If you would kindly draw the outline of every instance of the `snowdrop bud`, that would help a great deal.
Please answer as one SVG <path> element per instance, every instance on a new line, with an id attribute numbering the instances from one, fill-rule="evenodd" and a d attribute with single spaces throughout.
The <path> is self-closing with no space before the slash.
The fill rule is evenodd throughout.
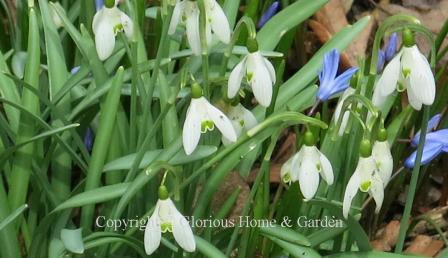
<path id="1" fill-rule="evenodd" d="M 404 29 L 402 33 L 403 45 L 406 47 L 413 47 L 411 46 L 415 45 L 415 41 L 413 33 L 411 30 L 406 28 L 407 29 Z"/>
<path id="2" fill-rule="evenodd" d="M 365 139 L 364 138 L 361 142 L 359 152 L 360 152 L 360 156 L 364 158 L 370 157 L 372 153 L 372 146 L 369 140 Z"/>
<path id="3" fill-rule="evenodd" d="M 192 98 L 199 98 L 203 96 L 202 93 L 202 89 L 198 83 L 193 83 L 192 88 L 191 86 L 191 90 Z"/>
<path id="4" fill-rule="evenodd" d="M 252 53 L 257 52 L 258 50 L 258 43 L 256 39 L 252 38 L 248 38 L 247 41 L 246 45 L 249 52 Z"/>
<path id="5" fill-rule="evenodd" d="M 385 61 L 390 61 L 394 56 L 396 52 L 398 43 L 398 37 L 397 33 L 392 33 L 390 37 L 389 36 L 389 40 L 384 49 L 384 53 Z"/>
<path id="6" fill-rule="evenodd" d="M 169 195 L 167 187 L 165 185 L 161 185 L 158 190 L 158 195 L 160 200 L 165 200 L 169 198 Z"/>

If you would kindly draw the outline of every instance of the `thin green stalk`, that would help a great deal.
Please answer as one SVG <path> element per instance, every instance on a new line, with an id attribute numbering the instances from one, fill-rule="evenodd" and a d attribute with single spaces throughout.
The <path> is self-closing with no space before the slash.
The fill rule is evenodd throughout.
<path id="1" fill-rule="evenodd" d="M 143 120 L 143 130 L 140 131 L 138 139 L 141 143 L 143 136 L 146 132 L 147 125 L 150 108 L 151 103 L 155 86 L 158 76 L 160 66 L 163 56 L 166 51 L 165 51 L 169 45 L 169 42 L 167 42 L 168 36 L 168 31 L 172 16 L 173 12 L 173 7 L 169 6 L 167 15 L 165 20 L 164 20 L 159 44 L 152 74 L 150 80 L 147 94 L 147 98 L 144 105 Z"/>
<path id="2" fill-rule="evenodd" d="M 123 67 L 120 67 L 118 70 L 111 88 L 102 106 L 99 126 L 93 148 L 85 185 L 85 191 L 91 190 L 97 188 L 100 184 L 100 182 L 102 171 L 110 146 L 111 137 L 116 123 L 117 115 L 117 111 L 120 105 L 121 90 L 123 82 Z M 85 230 L 89 231 L 91 226 L 94 210 L 94 205 L 84 206 L 81 215 L 81 224 L 84 229 Z"/>
<path id="3" fill-rule="evenodd" d="M 18 240 L 16 236 L 13 224 L 9 224 L 0 230 L 0 241 L 2 244 L 2 248 L 0 248 L 0 257 L 6 257 L 17 258 L 21 257 L 20 253 L 19 244 Z M 0 175 L 0 221 L 4 221 L 10 214 L 10 210 L 9 208 L 7 196 L 5 191 L 2 177 Z"/>
<path id="4" fill-rule="evenodd" d="M 209 75 L 208 53 L 208 49 L 206 31 L 206 18 L 207 20 L 205 9 L 205 5 L 204 0 L 198 0 L 198 4 L 200 12 L 199 21 L 199 29 L 201 45 L 202 66 L 203 86 L 204 91 L 204 95 L 206 98 L 210 98 L 211 94 L 208 75 Z"/>
<path id="5" fill-rule="evenodd" d="M 15 210 L 25 202 L 28 191 L 30 172 L 32 160 L 35 156 L 35 143 L 30 143 L 22 148 L 17 152 L 13 162 L 13 167 L 11 175 L 9 196 L 10 206 L 11 210 Z M 34 8 L 30 8 L 29 13 L 28 58 L 25 70 L 25 76 L 24 81 L 38 90 L 39 88 L 40 51 L 40 45 L 35 43 L 40 41 L 38 23 Z M 17 138 L 18 143 L 23 142 L 35 135 L 35 123 L 29 116 L 21 116 L 20 121 L 19 132 Z M 22 95 L 22 106 L 33 114 L 38 116 L 39 112 L 39 98 L 28 89 L 24 89 Z"/>
<path id="6" fill-rule="evenodd" d="M 416 190 L 416 188 L 418 181 L 423 151 L 423 146 L 424 148 L 427 127 L 430 114 L 430 106 L 424 105 L 423 109 L 423 116 L 421 130 L 415 163 L 412 172 L 411 177 L 411 181 L 409 187 L 408 194 L 407 194 L 405 207 L 401 221 L 400 226 L 398 241 L 395 249 L 395 253 L 401 253 L 403 249 L 407 231 L 409 226 L 409 221 Z"/>

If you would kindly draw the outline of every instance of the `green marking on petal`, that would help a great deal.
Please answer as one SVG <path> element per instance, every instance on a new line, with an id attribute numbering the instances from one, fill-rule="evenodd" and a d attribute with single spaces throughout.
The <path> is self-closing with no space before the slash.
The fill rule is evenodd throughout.
<path id="1" fill-rule="evenodd" d="M 245 123 L 245 121 L 244 120 L 240 120 L 239 123 L 241 126 L 242 127 L 244 127 Z"/>
<path id="2" fill-rule="evenodd" d="M 291 182 L 291 178 L 289 173 L 287 173 L 283 176 L 282 181 L 286 184 L 287 184 Z"/>
<path id="3" fill-rule="evenodd" d="M 408 68 L 403 69 L 402 71 L 404 78 L 406 78 L 411 74 L 411 70 Z"/>
<path id="4" fill-rule="evenodd" d="M 404 92 L 406 88 L 405 84 L 402 82 L 397 82 L 397 87 L 396 85 L 397 92 Z"/>
<path id="5" fill-rule="evenodd" d="M 161 225 L 161 229 L 162 233 L 171 232 L 172 232 L 172 223 L 170 222 L 163 222 Z"/>
<path id="6" fill-rule="evenodd" d="M 377 169 L 380 169 L 382 164 L 380 161 L 376 161 L 376 165 Z"/>
<path id="7" fill-rule="evenodd" d="M 371 181 L 368 181 L 361 183 L 360 188 L 361 191 L 366 192 L 370 189 L 371 183 Z"/>
<path id="8" fill-rule="evenodd" d="M 120 24 L 115 25 L 113 28 L 115 34 L 124 30 L 123 24 L 119 23 Z"/>
<path id="9" fill-rule="evenodd" d="M 251 81 L 253 77 L 253 73 L 252 72 L 248 72 L 246 73 L 247 81 L 251 82 L 249 81 Z"/>
<path id="10" fill-rule="evenodd" d="M 201 122 L 201 133 L 206 133 L 208 131 L 212 131 L 214 129 L 214 125 L 213 121 L 209 120 L 205 120 Z"/>
<path id="11" fill-rule="evenodd" d="M 321 171 L 321 165 L 322 164 L 318 163 L 316 165 L 317 170 L 320 171 Z"/>

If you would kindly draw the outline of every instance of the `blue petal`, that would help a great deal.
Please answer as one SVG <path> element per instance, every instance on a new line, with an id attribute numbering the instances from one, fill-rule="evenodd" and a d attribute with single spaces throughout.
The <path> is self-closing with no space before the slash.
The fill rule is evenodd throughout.
<path id="1" fill-rule="evenodd" d="M 333 87 L 335 78 L 338 70 L 339 62 L 339 53 L 337 49 L 333 49 L 324 55 L 323 66 L 321 71 L 319 74 L 319 78 L 320 84 L 317 95 L 319 99 L 325 101 L 330 97 L 331 88 Z"/>
<path id="2" fill-rule="evenodd" d="M 391 60 L 394 56 L 396 52 L 398 43 L 398 37 L 397 33 L 392 33 L 392 35 L 390 37 L 388 42 L 385 47 L 385 58 L 387 62 Z"/>
<path id="3" fill-rule="evenodd" d="M 439 123 L 441 118 L 441 114 L 436 114 L 428 121 L 427 132 L 429 132 L 433 130 L 437 127 Z M 411 145 L 415 147 L 416 145 L 417 147 L 420 137 L 420 135 L 421 131 L 419 130 L 414 136 L 411 141 Z M 426 136 L 426 139 L 428 139 L 428 136 Z M 443 132 L 441 133 L 438 134 L 443 134 Z"/>
<path id="4" fill-rule="evenodd" d="M 88 127 L 85 134 L 84 139 L 84 144 L 87 150 L 90 152 L 92 151 L 93 143 L 95 137 L 94 134 L 93 130 L 89 127 Z"/>
<path id="5" fill-rule="evenodd" d="M 73 75 L 77 73 L 80 69 L 80 66 L 76 66 L 71 69 L 71 74 Z"/>
<path id="6" fill-rule="evenodd" d="M 95 0 L 96 7 L 96 11 L 99 11 L 103 6 L 104 5 L 104 1 L 102 0 Z"/>
<path id="7" fill-rule="evenodd" d="M 424 165 L 428 164 L 430 162 L 441 153 L 444 147 L 444 145 L 438 142 L 427 142 L 424 147 L 423 149 L 423 153 L 422 157 L 421 164 Z M 404 164 L 406 168 L 413 168 L 415 164 L 415 162 L 417 151 L 415 151 L 406 159 Z"/>
<path id="8" fill-rule="evenodd" d="M 260 28 L 264 26 L 266 22 L 270 20 L 280 9 L 280 5 L 279 1 L 275 1 L 263 14 L 259 21 L 257 25 L 257 28 Z"/>
<path id="9" fill-rule="evenodd" d="M 383 70 L 385 62 L 385 55 L 384 51 L 380 49 L 378 53 L 377 68 L 377 72 L 381 72 Z"/>
<path id="10" fill-rule="evenodd" d="M 357 67 L 351 67 L 345 71 L 336 78 L 333 83 L 333 86 L 330 91 L 330 96 L 338 93 L 343 91 L 349 87 L 349 83 L 351 78 L 352 78 L 353 74 L 357 72 L 359 68 Z"/>

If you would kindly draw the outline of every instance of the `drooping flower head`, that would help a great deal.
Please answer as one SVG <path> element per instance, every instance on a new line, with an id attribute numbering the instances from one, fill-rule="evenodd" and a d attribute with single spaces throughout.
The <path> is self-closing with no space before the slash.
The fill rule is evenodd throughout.
<path id="1" fill-rule="evenodd" d="M 228 82 L 228 97 L 233 98 L 236 96 L 241 86 L 242 80 L 245 77 L 253 92 L 256 99 L 262 106 L 266 107 L 270 105 L 272 98 L 272 88 L 275 83 L 276 77 L 274 68 L 268 59 L 264 58 L 258 50 L 258 45 L 255 39 L 248 39 L 248 47 L 249 53 L 235 67 L 230 74 Z"/>
<path id="2" fill-rule="evenodd" d="M 91 127 L 87 127 L 84 138 L 84 144 L 87 150 L 87 151 L 91 152 L 93 147 L 93 143 L 94 141 L 95 135 Z"/>
<path id="3" fill-rule="evenodd" d="M 334 49 L 324 55 L 323 65 L 321 70 L 319 74 L 319 78 L 320 84 L 317 94 L 317 98 L 321 101 L 325 101 L 329 99 L 333 95 L 343 91 L 349 87 L 349 83 L 352 76 L 358 69 L 357 67 L 353 67 L 348 69 L 338 76 L 337 75 L 338 70 L 339 66 L 340 55 L 337 49 Z"/>
<path id="4" fill-rule="evenodd" d="M 326 181 L 328 185 L 333 184 L 334 179 L 333 170 L 330 162 L 325 155 L 320 152 L 315 145 L 314 135 L 310 132 L 307 132 L 304 137 L 305 144 L 301 148 L 301 149 L 284 164 L 281 169 L 281 177 L 284 183 L 290 183 L 299 181 L 300 189 L 306 201 L 313 198 L 317 191 L 319 186 L 320 176 Z"/>
<path id="5" fill-rule="evenodd" d="M 390 146 L 387 140 L 387 132 L 384 128 L 379 130 L 378 135 L 378 139 L 374 143 L 372 150 L 372 155 L 375 161 L 378 172 L 382 180 L 384 188 L 387 185 L 391 177 L 393 168 L 393 157 L 391 153 Z"/>
<path id="6" fill-rule="evenodd" d="M 427 129 L 426 131 L 427 133 L 437 128 L 438 125 L 441 119 L 441 115 L 440 113 L 435 115 L 428 121 Z M 415 147 L 417 146 L 420 139 L 420 135 L 421 131 L 419 130 L 414 136 L 411 140 L 411 146 Z"/>
<path id="7" fill-rule="evenodd" d="M 153 213 L 149 219 L 145 228 L 144 239 L 144 245 L 146 254 L 150 255 L 159 247 L 162 233 L 172 232 L 173 236 L 177 243 L 187 252 L 194 252 L 196 248 L 196 244 L 192 230 L 187 220 L 176 208 L 173 202 L 169 197 L 167 188 L 162 185 L 159 189 L 159 200 L 158 200 Z"/>
<path id="8" fill-rule="evenodd" d="M 448 152 L 448 129 L 440 129 L 442 130 L 435 131 L 427 134 L 425 138 L 425 143 L 423 149 L 423 153 L 421 161 L 421 165 L 425 165 L 428 164 L 440 154 L 443 152 Z M 416 161 L 417 151 L 415 151 L 405 160 L 404 165 L 405 167 L 410 169 L 414 167 Z M 418 145 L 418 140 L 416 144 Z"/>
<path id="9" fill-rule="evenodd" d="M 187 39 L 191 49 L 195 55 L 201 55 L 201 44 L 199 22 L 200 11 L 197 1 L 184 0 L 177 2 L 174 9 L 168 33 L 171 35 L 175 33 L 177 25 L 180 23 L 184 23 L 186 27 L 186 31 Z M 214 0 L 204 0 L 206 16 L 206 37 L 207 45 L 210 45 L 212 38 L 212 33 L 217 36 L 220 41 L 227 44 L 230 42 L 230 25 L 224 12 L 218 3 Z"/>
<path id="10" fill-rule="evenodd" d="M 226 113 L 231 122 L 238 138 L 242 133 L 247 131 L 249 130 L 258 124 L 258 123 L 255 117 L 252 112 L 239 103 L 235 104 L 237 105 L 230 105 Z M 231 143 L 223 134 L 222 139 L 223 145 L 227 145 Z"/>
<path id="11" fill-rule="evenodd" d="M 344 196 L 343 205 L 343 214 L 346 219 L 348 216 L 352 201 L 358 191 L 366 192 L 373 197 L 376 203 L 376 207 L 375 212 L 377 213 L 380 211 L 384 197 L 384 185 L 380 175 L 378 171 L 376 163 L 374 158 L 372 155 L 372 146 L 368 140 L 362 140 L 360 150 L 360 155 L 357 166 L 347 185 Z"/>
<path id="12" fill-rule="evenodd" d="M 376 106 L 380 107 L 383 105 L 385 98 L 391 94 L 396 90 L 400 92 L 407 90 L 408 99 L 411 106 L 416 110 L 420 110 L 423 104 L 430 105 L 434 102 L 435 94 L 435 80 L 428 61 L 425 56 L 421 54 L 415 42 L 411 30 L 405 29 L 403 33 L 403 48 L 386 66 L 375 87 L 373 102 Z"/>
<path id="13" fill-rule="evenodd" d="M 334 121 L 337 123 L 340 117 L 342 111 L 342 107 L 344 102 L 349 96 L 353 95 L 356 91 L 353 87 L 348 87 L 344 92 L 340 98 L 340 99 L 336 107 L 334 115 Z M 339 137 L 343 135 L 347 125 L 350 114 L 350 112 L 349 111 L 345 111 L 342 115 L 343 115 L 342 120 L 338 133 Z M 350 104 L 347 108 L 351 109 L 352 104 Z"/>
<path id="14" fill-rule="evenodd" d="M 199 142 L 201 134 L 214 129 L 215 125 L 223 135 L 226 138 L 231 142 L 235 142 L 237 139 L 237 135 L 231 121 L 227 118 L 225 114 L 208 102 L 206 98 L 202 96 L 202 90 L 198 84 L 194 83 L 192 87 L 192 97 L 190 105 L 188 108 L 182 134 L 183 136 L 183 146 L 187 155 L 190 155 L 196 148 Z"/>
<path id="15" fill-rule="evenodd" d="M 95 35 L 95 43 L 97 52 L 100 59 L 103 60 L 107 59 L 112 53 L 114 49 L 115 45 L 115 37 L 117 33 L 123 31 L 128 39 L 131 39 L 133 36 L 133 23 L 129 16 L 128 16 L 117 7 L 119 0 L 116 0 L 114 5 L 111 6 L 107 4 L 112 1 L 106 1 L 106 5 L 103 6 L 95 15 L 93 19 L 92 25 L 92 29 Z"/>
<path id="16" fill-rule="evenodd" d="M 268 21 L 280 10 L 280 2 L 278 1 L 274 1 L 269 7 L 262 15 L 258 22 L 257 27 L 258 28 L 259 28 L 263 27 L 266 23 Z"/>

